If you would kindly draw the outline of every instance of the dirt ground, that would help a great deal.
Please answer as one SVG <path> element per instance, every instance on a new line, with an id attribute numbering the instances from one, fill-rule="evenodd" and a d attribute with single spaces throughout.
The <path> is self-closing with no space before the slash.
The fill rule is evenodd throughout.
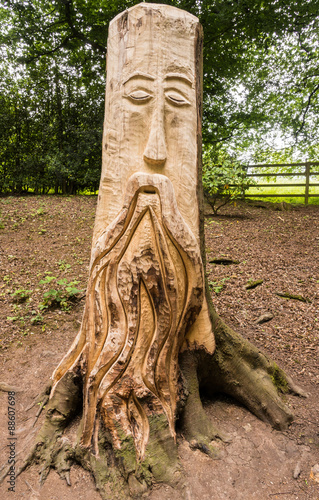
<path id="1" fill-rule="evenodd" d="M 319 368 L 318 364 L 319 282 L 319 206 L 297 207 L 282 211 L 242 204 L 225 208 L 219 217 L 206 214 L 206 239 L 209 279 L 214 302 L 219 313 L 227 322 L 284 368 L 309 395 L 308 399 L 284 396 L 296 418 L 287 432 L 276 432 L 235 402 L 222 396 L 213 401 L 204 401 L 206 411 L 218 427 L 228 433 L 232 439 L 228 444 L 217 443 L 223 455 L 221 460 L 214 461 L 199 451 L 192 451 L 182 435 L 178 437 L 180 458 L 185 472 L 185 490 L 177 491 L 165 485 L 155 487 L 144 497 L 153 500 L 253 500 L 280 499 L 319 500 Z M 0 309 L 1 340 L 0 345 L 0 389 L 7 389 L 4 384 L 15 388 L 15 395 L 0 390 L 0 465 L 7 462 L 12 451 L 18 460 L 31 443 L 44 415 L 34 424 L 39 405 L 29 408 L 47 383 L 52 372 L 67 350 L 79 328 L 84 300 L 96 201 L 96 197 L 47 197 L 9 197 L 0 199 Z M 14 492 L 8 490 L 10 483 L 4 482 L 0 487 L 1 499 L 60 500 L 100 500 L 99 495 L 88 472 L 75 465 L 71 472 L 71 487 L 52 471 L 43 486 L 39 487 L 39 468 L 35 465 L 16 479 Z M 274 317 L 269 321 L 258 325 L 257 321 L 266 312 Z M 79 289 L 77 301 L 70 301 L 68 295 L 74 292 Z M 263 282 L 249 291 L 246 286 L 258 280 Z M 59 307 L 49 307 L 54 297 L 58 301 Z M 278 295 L 284 293 L 300 297 L 291 299 Z M 9 417 L 11 426 L 15 425 L 14 434 L 10 436 Z M 226 258 L 234 263 L 225 265 Z M 215 259 L 224 263 L 211 262 Z"/>

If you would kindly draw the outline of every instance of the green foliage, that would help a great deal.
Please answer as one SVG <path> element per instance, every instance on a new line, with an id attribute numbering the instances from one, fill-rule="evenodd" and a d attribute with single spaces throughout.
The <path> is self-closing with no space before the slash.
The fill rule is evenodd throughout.
<path id="1" fill-rule="evenodd" d="M 31 296 L 32 292 L 32 290 L 29 290 L 21 288 L 12 293 L 11 295 L 13 302 L 20 303 L 24 302 Z"/>
<path id="2" fill-rule="evenodd" d="M 7 316 L 7 320 L 10 321 L 14 322 L 20 319 L 23 319 L 19 316 L 12 316 L 14 317 Z"/>
<path id="3" fill-rule="evenodd" d="M 74 280 L 69 282 L 66 278 L 59 279 L 53 276 L 47 276 L 38 283 L 41 285 L 51 285 L 54 281 L 55 288 L 51 288 L 47 291 L 43 293 L 43 299 L 39 306 L 40 311 L 41 310 L 58 307 L 66 311 L 70 309 L 71 303 L 76 301 L 79 294 L 84 291 L 75 287 L 80 281 Z"/>
<path id="4" fill-rule="evenodd" d="M 71 265 L 67 263 L 63 260 L 59 260 L 57 264 L 58 265 L 60 270 L 62 271 L 66 271 L 71 268 Z"/>
<path id="5" fill-rule="evenodd" d="M 30 321 L 32 325 L 40 324 L 42 323 L 44 319 L 42 315 L 36 311 L 32 310 L 34 311 L 31 311 L 32 317 Z"/>
<path id="6" fill-rule="evenodd" d="M 218 164 L 215 163 L 216 155 L 214 148 L 207 148 L 203 156 L 203 186 L 215 214 L 217 214 L 221 207 L 241 197 L 250 186 L 256 183 L 251 177 L 247 177 L 247 168 L 239 162 L 225 154 L 218 157 Z"/>
<path id="7" fill-rule="evenodd" d="M 5 193 L 14 192 L 20 194 L 29 190 L 37 194 L 47 194 L 51 188 L 57 194 L 75 194 L 82 189 L 97 190 L 99 182 L 101 158 L 101 142 L 104 107 L 103 103 L 104 85 L 103 78 L 91 73 L 92 79 L 83 79 L 84 63 L 78 60 L 75 66 L 70 58 L 66 58 L 63 52 L 43 57 L 26 65 L 22 64 L 11 51 L 16 41 L 15 36 L 8 46 L 0 65 L 0 76 L 2 80 L 0 87 L 0 118 L 2 125 L 0 133 L 0 192 Z M 14 7 L 11 13 L 13 22 L 17 12 Z M 18 52 L 26 50 L 27 45 L 21 45 Z M 2 38 L 5 32 L 5 26 L 2 32 Z"/>
<path id="8" fill-rule="evenodd" d="M 219 281 L 208 281 L 209 289 L 217 294 L 219 294 L 223 289 L 225 285 L 225 282 L 231 278 L 228 277 L 224 277 L 226 278 L 223 278 Z"/>
<path id="9" fill-rule="evenodd" d="M 94 192 L 98 189 L 100 175 L 102 126 L 104 110 L 105 64 L 108 24 L 113 17 L 141 0 L 48 0 L 1 1 L 0 10 L 0 193 L 32 191 L 36 194 L 45 194 L 52 190 L 56 193 L 71 194 L 87 189 Z M 283 155 L 293 158 L 294 141 L 298 141 L 298 148 L 312 159 L 318 159 L 319 143 L 319 89 L 318 58 L 319 0 L 249 0 L 241 1 L 219 0 L 168 0 L 164 3 L 184 9 L 199 17 L 204 29 L 204 99 L 203 138 L 206 145 L 226 144 L 232 149 L 257 161 L 275 154 L 273 144 L 276 134 L 291 138 Z"/>

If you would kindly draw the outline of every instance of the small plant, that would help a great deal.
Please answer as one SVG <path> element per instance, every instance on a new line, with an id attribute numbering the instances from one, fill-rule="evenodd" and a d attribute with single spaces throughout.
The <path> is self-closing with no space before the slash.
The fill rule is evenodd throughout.
<path id="1" fill-rule="evenodd" d="M 50 276 L 49 273 L 51 274 L 50 272 L 46 272 L 47 276 L 42 280 L 38 283 L 41 284 L 46 284 L 50 283 L 55 280 L 58 279 L 54 276 Z"/>
<path id="2" fill-rule="evenodd" d="M 44 215 L 45 213 L 44 209 L 41 207 L 37 210 L 32 212 L 31 215 L 33 217 Z"/>
<path id="3" fill-rule="evenodd" d="M 64 260 L 59 260 L 57 264 L 59 267 L 61 271 L 65 271 L 69 269 L 70 267 L 71 269 L 71 265 L 66 263 Z"/>
<path id="4" fill-rule="evenodd" d="M 32 325 L 40 324 L 42 323 L 44 319 L 42 315 L 41 314 L 36 312 L 37 311 L 31 311 L 31 313 L 33 316 L 30 321 Z"/>
<path id="5" fill-rule="evenodd" d="M 216 157 L 216 153 L 213 147 L 208 147 L 203 155 L 203 183 L 204 191 L 207 193 L 209 202 L 213 209 L 214 214 L 217 215 L 220 208 L 233 201 L 242 197 L 244 193 L 251 185 L 257 184 L 253 179 L 247 176 L 247 168 L 239 162 L 227 155 Z"/>
<path id="6" fill-rule="evenodd" d="M 219 281 L 208 281 L 208 283 L 210 291 L 214 291 L 217 295 L 218 294 L 221 292 L 225 285 L 225 281 L 229 280 L 230 279 L 229 277 L 225 277 L 218 282 Z"/>
<path id="7" fill-rule="evenodd" d="M 42 310 L 50 308 L 58 307 L 66 311 L 71 308 L 71 302 L 74 302 L 77 298 L 78 294 L 84 291 L 79 289 L 75 286 L 80 282 L 75 280 L 68 282 L 69 281 L 65 278 L 59 280 L 53 276 L 47 276 L 39 282 L 40 285 L 45 284 L 50 284 L 54 282 L 56 288 L 51 288 L 43 294 L 43 299 L 39 306 L 39 309 Z"/>
<path id="8" fill-rule="evenodd" d="M 10 321 L 14 322 L 20 319 L 20 316 L 16 316 L 10 317 L 12 316 L 7 316 L 7 320 Z"/>
<path id="9" fill-rule="evenodd" d="M 20 289 L 12 293 L 11 295 L 13 302 L 18 303 L 22 303 L 26 301 L 30 296 L 32 294 L 32 290 Z"/>

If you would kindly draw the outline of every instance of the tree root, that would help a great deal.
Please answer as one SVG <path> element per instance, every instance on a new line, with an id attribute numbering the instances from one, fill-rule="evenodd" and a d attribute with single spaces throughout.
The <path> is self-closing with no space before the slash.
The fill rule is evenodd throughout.
<path id="1" fill-rule="evenodd" d="M 5 382 L 1 382 L 0 380 L 0 391 L 5 392 L 22 392 L 22 389 L 17 387 L 13 386 L 10 385 Z"/>
<path id="2" fill-rule="evenodd" d="M 191 351 L 186 351 L 180 355 L 180 366 L 186 381 L 189 394 L 181 416 L 181 426 L 183 434 L 189 442 L 191 448 L 198 449 L 214 459 L 220 459 L 223 455 L 216 447 L 212 446 L 211 441 L 217 438 L 225 442 L 230 442 L 230 437 L 216 429 L 206 414 L 200 398 L 198 378 L 198 364 L 197 366 L 198 359 Z"/>
<path id="3" fill-rule="evenodd" d="M 120 449 L 114 448 L 108 432 L 101 424 L 98 436 L 98 449 L 88 448 L 82 446 L 78 439 L 73 444 L 64 434 L 68 426 L 81 411 L 81 386 L 78 376 L 69 371 L 65 376 L 63 382 L 58 385 L 46 408 L 46 416 L 31 450 L 16 473 L 16 477 L 33 464 L 40 464 L 40 485 L 45 481 L 52 468 L 70 485 L 70 470 L 73 463 L 79 463 L 94 476 L 96 485 L 103 499 L 127 500 L 129 498 L 139 498 L 155 482 L 164 482 L 175 486 L 179 484 L 182 488 L 182 472 L 178 457 L 176 443 L 170 432 L 166 415 L 155 415 L 149 419 L 150 429 L 150 436 L 146 451 L 146 459 L 140 462 L 137 457 L 133 439 L 124 435 Z M 43 402 L 43 398 L 47 395 L 48 389 L 36 399 Z M 2 475 L 3 480 L 9 471 L 5 468 Z"/>
<path id="4" fill-rule="evenodd" d="M 209 306 L 216 343 L 216 349 L 213 355 L 209 354 L 203 349 L 188 350 L 181 353 L 179 360 L 180 366 L 186 382 L 189 394 L 181 416 L 181 425 L 183 433 L 193 449 L 198 449 L 215 459 L 220 457 L 220 451 L 211 445 L 212 440 L 218 438 L 226 442 L 230 441 L 229 437 L 216 430 L 210 421 L 203 408 L 200 397 L 200 390 L 204 391 L 211 396 L 217 393 L 224 393 L 234 398 L 245 406 L 260 419 L 269 423 L 276 429 L 283 430 L 287 428 L 293 420 L 293 416 L 289 409 L 282 399 L 280 394 L 290 393 L 304 397 L 308 395 L 274 362 L 270 360 L 254 346 L 240 336 L 225 324 L 217 314 L 209 300 Z"/>
<path id="5" fill-rule="evenodd" d="M 216 352 L 211 356 L 204 352 L 198 352 L 198 371 L 200 387 L 210 395 L 218 392 L 228 394 L 244 405 L 261 420 L 268 422 L 275 428 L 281 430 L 286 429 L 293 420 L 293 415 L 278 393 L 289 393 L 305 397 L 304 391 L 294 383 L 288 375 L 254 346 L 240 336 L 225 324 L 212 309 L 211 314 L 216 343 Z"/>
<path id="6" fill-rule="evenodd" d="M 64 437 L 60 438 L 56 438 L 56 440 L 50 443 L 37 443 L 32 450 L 32 451 L 25 462 L 23 467 L 18 471 L 20 473 L 34 462 L 42 465 L 40 472 L 40 484 L 42 485 L 46 479 L 51 469 L 55 469 L 61 478 L 66 480 L 67 484 L 70 485 L 70 470 L 74 460 L 75 453 L 69 441 Z"/>
<path id="7" fill-rule="evenodd" d="M 133 437 L 122 434 L 120 447 L 114 447 L 111 436 L 101 420 L 97 431 L 97 446 L 84 447 L 78 439 L 73 445 L 64 434 L 68 426 L 82 410 L 82 386 L 83 374 L 70 371 L 66 373 L 47 405 L 51 385 L 47 386 L 44 392 L 40 394 L 33 405 L 41 403 L 36 416 L 36 421 L 44 407 L 46 411 L 45 420 L 36 438 L 34 446 L 18 471 L 17 475 L 34 463 L 41 464 L 40 483 L 44 482 L 52 468 L 70 485 L 70 470 L 73 463 L 79 463 L 93 475 L 98 489 L 103 499 L 127 500 L 129 498 L 140 498 L 154 482 L 165 482 L 181 489 L 185 487 L 175 441 L 170 432 L 167 419 L 164 413 L 149 416 L 150 437 L 145 452 L 145 457 L 142 461 L 137 457 Z M 293 419 L 291 412 L 280 396 L 280 393 L 292 393 L 302 396 L 307 396 L 284 371 L 252 345 L 226 326 L 212 308 L 211 315 L 216 342 L 216 352 L 212 355 L 203 349 L 186 350 L 179 355 L 179 364 L 183 375 L 181 385 L 186 387 L 179 407 L 181 428 L 192 449 L 198 449 L 214 459 L 222 458 L 222 451 L 212 444 L 212 440 L 230 441 L 229 437 L 215 428 L 205 412 L 200 397 L 200 389 L 211 395 L 219 392 L 230 395 L 243 404 L 262 420 L 266 421 L 278 429 L 286 429 Z M 2 481 L 8 472 L 5 467 L 1 477 Z"/>
<path id="8" fill-rule="evenodd" d="M 50 381 L 45 388 L 35 399 L 30 406 L 26 408 L 26 411 L 28 411 L 34 407 L 34 406 L 39 404 L 44 406 L 45 405 L 46 405 L 49 399 L 50 394 L 52 386 L 52 381 Z"/>
<path id="9" fill-rule="evenodd" d="M 61 476 L 67 479 L 67 471 L 70 470 L 70 464 L 73 453 L 70 444 L 65 438 L 61 437 L 66 427 L 79 410 L 81 388 L 79 385 L 78 377 L 70 371 L 65 378 L 64 384 L 61 384 L 48 404 L 44 422 L 38 434 L 35 439 L 35 443 L 20 467 L 17 471 L 16 478 L 33 463 L 42 463 L 40 483 L 45 480 L 51 468 L 55 468 Z M 48 385 L 45 390 L 35 401 L 42 400 L 42 403 L 48 399 L 48 393 L 51 385 Z M 41 404 L 36 416 L 36 421 L 45 405 Z M 0 481 L 4 479 L 1 476 Z"/>

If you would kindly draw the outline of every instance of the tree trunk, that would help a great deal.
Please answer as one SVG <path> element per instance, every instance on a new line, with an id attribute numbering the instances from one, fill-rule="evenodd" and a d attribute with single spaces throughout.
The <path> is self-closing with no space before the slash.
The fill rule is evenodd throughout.
<path id="1" fill-rule="evenodd" d="M 109 31 L 106 106 L 103 145 L 103 162 L 86 300 L 81 328 L 72 346 L 53 374 L 45 420 L 31 452 L 21 470 L 36 461 L 43 463 L 41 481 L 53 467 L 68 481 L 71 463 L 78 462 L 91 471 L 103 498 L 121 498 L 138 497 L 155 481 L 183 486 L 183 477 L 176 446 L 176 420 L 180 419 L 183 433 L 192 445 L 214 458 L 218 455 L 211 443 L 215 437 L 227 440 L 210 422 L 203 409 L 199 391 L 226 393 L 240 401 L 259 417 L 282 430 L 291 422 L 292 416 L 278 395 L 278 391 L 299 391 L 281 369 L 221 321 L 212 305 L 204 275 L 205 259 L 201 174 L 201 65 L 202 33 L 198 20 L 193 16 L 168 5 L 139 4 L 113 19 Z M 78 420 L 78 432 L 73 436 L 69 425 Z"/>

